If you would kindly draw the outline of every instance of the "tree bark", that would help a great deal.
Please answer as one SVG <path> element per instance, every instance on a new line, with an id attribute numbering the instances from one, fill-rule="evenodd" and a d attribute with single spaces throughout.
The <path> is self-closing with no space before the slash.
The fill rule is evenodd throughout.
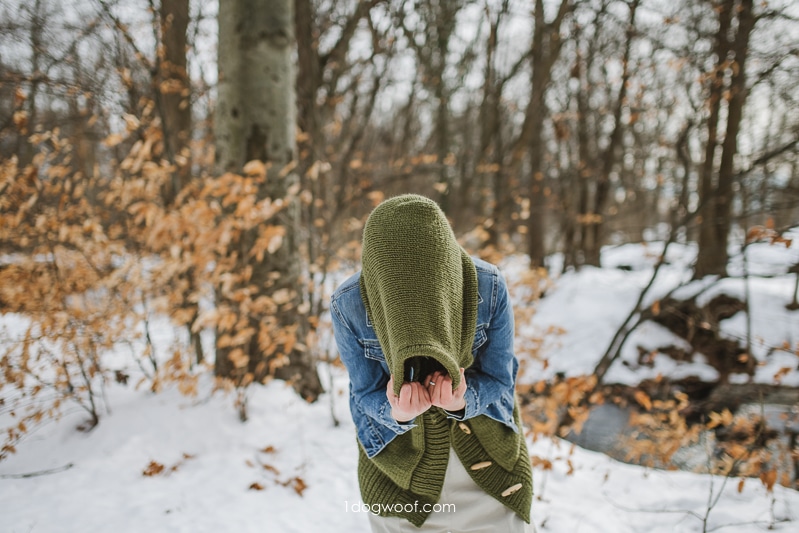
<path id="1" fill-rule="evenodd" d="M 257 199 L 285 199 L 286 204 L 277 221 L 285 230 L 282 246 L 258 260 L 248 253 L 258 236 L 258 227 L 242 233 L 237 251 L 237 273 L 251 271 L 250 279 L 241 279 L 239 289 L 250 288 L 250 299 L 269 298 L 281 294 L 274 317 L 248 314 L 246 320 L 255 332 L 243 347 L 247 359 L 230 360 L 231 348 L 217 345 L 216 374 L 241 383 L 251 379 L 262 381 L 271 375 L 291 382 L 300 395 L 309 400 L 315 400 L 322 389 L 310 352 L 305 345 L 306 321 L 300 310 L 304 291 L 301 285 L 301 260 L 298 252 L 299 210 L 298 202 L 288 196 L 289 188 L 297 182 L 297 175 L 284 171 L 295 159 L 295 129 L 296 125 L 295 76 L 293 55 L 295 44 L 293 0 L 232 0 L 219 3 L 219 72 L 217 113 L 215 118 L 217 153 L 217 171 L 239 173 L 247 161 L 258 160 L 267 165 L 266 178 L 258 182 Z M 233 309 L 240 307 L 230 291 L 220 291 L 221 303 Z M 264 346 L 264 339 L 271 339 L 268 346 Z"/>
<path id="2" fill-rule="evenodd" d="M 190 143 L 192 132 L 191 86 L 187 70 L 187 31 L 189 19 L 189 0 L 162 0 L 159 13 L 160 21 L 161 50 L 157 51 L 157 70 L 153 80 L 155 95 L 162 123 L 164 155 L 174 167 L 170 181 L 163 186 L 163 199 L 166 206 L 172 206 L 179 194 L 191 180 L 192 157 Z M 193 330 L 192 325 L 199 315 L 198 305 L 188 297 L 195 289 L 195 275 L 193 267 L 180 275 L 180 282 L 185 282 L 186 286 L 183 296 L 182 307 L 190 311 L 191 318 L 186 326 L 197 364 L 203 363 L 205 356 L 199 332 Z"/>
<path id="3" fill-rule="evenodd" d="M 560 37 L 560 27 L 565 17 L 573 8 L 571 0 L 562 0 L 555 18 L 550 24 L 545 21 L 543 0 L 536 0 L 532 56 L 531 60 L 532 66 L 530 98 L 519 143 L 513 153 L 514 169 L 518 170 L 521 157 L 521 150 L 525 148 L 529 149 L 530 165 L 530 212 L 527 224 L 528 251 L 531 269 L 543 266 L 546 253 L 545 247 L 547 190 L 545 179 L 543 131 L 544 121 L 547 115 L 545 100 L 546 91 L 552 79 L 552 68 L 559 55 L 563 42 Z"/>
<path id="4" fill-rule="evenodd" d="M 321 65 L 318 50 L 318 39 L 314 36 L 315 25 L 313 7 L 310 0 L 295 0 L 295 29 L 297 38 L 298 60 L 297 93 L 298 125 L 302 131 L 308 135 L 312 152 L 318 142 L 318 128 L 319 120 L 316 103 L 316 95 L 321 85 Z"/>
<path id="5" fill-rule="evenodd" d="M 738 22 L 738 27 L 732 47 L 734 60 L 731 65 L 732 73 L 730 83 L 726 129 L 718 175 L 718 185 L 715 200 L 715 215 L 712 224 L 719 247 L 719 255 L 716 259 L 716 266 L 720 274 L 725 275 L 728 260 L 727 243 L 731 227 L 731 206 L 733 198 L 734 166 L 734 159 L 737 153 L 737 139 L 743 114 L 743 110 L 748 93 L 746 85 L 746 64 L 749 48 L 749 40 L 755 21 L 753 10 L 753 0 L 741 0 L 736 10 Z"/>
<path id="6" fill-rule="evenodd" d="M 189 0 L 162 0 L 160 9 L 161 33 L 163 44 L 163 57 L 159 64 L 159 70 L 156 80 L 157 86 L 156 91 L 161 103 L 165 153 L 167 157 L 176 167 L 172 180 L 165 192 L 165 203 L 169 205 L 190 180 L 191 164 L 191 157 L 189 145 L 192 125 L 191 90 L 187 70 L 187 31 L 189 19 Z"/>
<path id="7" fill-rule="evenodd" d="M 38 121 L 38 100 L 40 81 L 43 77 L 40 71 L 43 63 L 42 56 L 44 51 L 43 42 L 43 36 L 46 20 L 46 16 L 41 0 L 36 0 L 32 6 L 30 34 L 29 34 L 31 50 L 31 65 L 32 73 L 29 93 L 27 99 L 27 125 L 23 130 L 24 134 L 17 137 L 19 145 L 17 151 L 20 155 L 19 159 L 20 167 L 30 164 L 34 154 L 34 148 L 27 137 L 35 131 Z"/>
<path id="8" fill-rule="evenodd" d="M 594 48 L 594 39 L 588 42 L 586 56 L 578 52 L 570 76 L 577 81 L 575 98 L 577 110 L 576 125 L 577 147 L 577 165 L 573 172 L 574 176 L 575 186 L 572 190 L 564 190 L 562 195 L 577 194 L 576 202 L 563 200 L 568 205 L 574 205 L 573 211 L 567 211 L 567 228 L 563 268 L 565 272 L 569 267 L 580 268 L 584 262 L 584 253 L 589 216 L 590 186 L 593 174 L 594 160 L 592 156 L 592 142 L 593 138 L 589 124 L 590 107 L 588 103 L 591 84 L 589 76 L 596 54 Z M 572 34 L 579 51 L 583 32 L 582 27 L 575 22 L 573 25 Z"/>
<path id="9" fill-rule="evenodd" d="M 731 28 L 733 0 L 721 0 L 718 13 L 719 24 L 715 39 L 716 66 L 710 77 L 708 100 L 707 142 L 705 149 L 705 156 L 700 175 L 699 200 L 701 207 L 699 219 L 699 234 L 698 253 L 694 276 L 698 278 L 713 274 L 724 275 L 726 271 L 726 235 L 722 243 L 715 231 L 715 212 L 716 190 L 715 159 L 718 146 L 718 127 L 724 89 L 724 72 L 726 68 L 729 52 L 728 33 Z"/>

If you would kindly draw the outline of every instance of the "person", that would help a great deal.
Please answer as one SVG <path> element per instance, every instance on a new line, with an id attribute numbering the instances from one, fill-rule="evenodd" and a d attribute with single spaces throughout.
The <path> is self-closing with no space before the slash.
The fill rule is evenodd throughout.
<path id="1" fill-rule="evenodd" d="M 329 303 L 337 348 L 349 375 L 350 409 L 355 426 L 359 450 L 358 477 L 361 494 L 373 532 L 427 531 L 528 532 L 532 499 L 532 471 L 514 390 L 518 363 L 513 350 L 514 323 L 506 283 L 496 266 L 469 256 L 457 242 L 446 217 L 435 202 L 419 195 L 401 195 L 380 203 L 369 216 L 363 230 L 361 270 L 338 286 Z"/>

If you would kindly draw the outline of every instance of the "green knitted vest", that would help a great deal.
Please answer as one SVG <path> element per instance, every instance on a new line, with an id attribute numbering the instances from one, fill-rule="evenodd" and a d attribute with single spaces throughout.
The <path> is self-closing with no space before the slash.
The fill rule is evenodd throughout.
<path id="1" fill-rule="evenodd" d="M 415 195 L 402 195 L 383 202 L 371 213 L 364 228 L 362 262 L 361 295 L 394 379 L 396 394 L 405 380 L 406 361 L 417 361 L 419 356 L 431 357 L 448 372 L 456 388 L 460 380 L 459 367 L 469 368 L 473 361 L 471 351 L 475 330 L 478 300 L 476 271 L 472 260 L 457 242 L 445 216 L 434 201 Z M 396 437 L 371 460 L 359 445 L 359 482 L 364 503 L 380 506 L 382 515 L 401 516 L 420 527 L 429 514 L 422 511 L 425 503 L 436 503 L 441 493 L 451 445 L 474 481 L 489 495 L 495 498 L 528 522 L 532 498 L 532 472 L 524 437 L 501 423 L 483 415 L 461 422 L 449 418 L 441 408 L 433 407 L 416 419 L 416 427 Z M 517 401 L 513 414 L 518 428 L 522 428 Z"/>

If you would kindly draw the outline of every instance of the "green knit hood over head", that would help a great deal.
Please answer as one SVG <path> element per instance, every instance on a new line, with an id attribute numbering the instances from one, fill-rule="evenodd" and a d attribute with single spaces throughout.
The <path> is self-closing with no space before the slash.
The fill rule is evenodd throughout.
<path id="1" fill-rule="evenodd" d="M 458 243 L 444 213 L 434 201 L 418 195 L 403 195 L 386 200 L 375 208 L 367 220 L 363 235 L 361 295 L 394 379 L 395 394 L 399 394 L 402 383 L 411 376 L 405 376 L 405 361 L 417 357 L 431 357 L 447 370 L 453 381 L 453 387 L 457 387 L 460 381 L 459 369 L 469 367 L 472 362 L 471 350 L 475 332 L 478 297 L 476 271 L 473 261 Z"/>

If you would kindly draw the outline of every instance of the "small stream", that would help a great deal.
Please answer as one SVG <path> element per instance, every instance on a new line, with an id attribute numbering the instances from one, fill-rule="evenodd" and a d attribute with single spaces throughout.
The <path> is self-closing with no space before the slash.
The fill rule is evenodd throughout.
<path id="1" fill-rule="evenodd" d="M 637 439 L 647 439 L 641 428 L 631 424 L 631 415 L 645 413 L 637 404 L 627 402 L 625 406 L 607 403 L 591 408 L 589 416 L 579 433 L 572 432 L 565 436 L 567 440 L 587 449 L 600 452 L 624 462 L 661 468 L 706 473 L 723 465 L 726 458 L 721 440 L 729 443 L 731 439 L 741 439 L 747 450 L 757 450 L 765 460 L 760 472 L 776 470 L 778 483 L 799 489 L 799 449 L 799 388 L 768 388 L 769 394 L 763 394 L 763 387 L 748 385 L 726 385 L 716 387 L 709 397 L 694 401 L 688 410 L 695 421 L 710 420 L 710 412 L 721 413 L 727 407 L 733 415 L 734 423 L 698 430 L 696 441 L 680 447 L 667 462 L 648 455 L 631 458 L 630 437 L 637 435 Z M 656 447 L 668 448 L 669 442 L 658 442 L 655 437 L 649 439 Z M 757 423 L 760 419 L 766 423 Z"/>

